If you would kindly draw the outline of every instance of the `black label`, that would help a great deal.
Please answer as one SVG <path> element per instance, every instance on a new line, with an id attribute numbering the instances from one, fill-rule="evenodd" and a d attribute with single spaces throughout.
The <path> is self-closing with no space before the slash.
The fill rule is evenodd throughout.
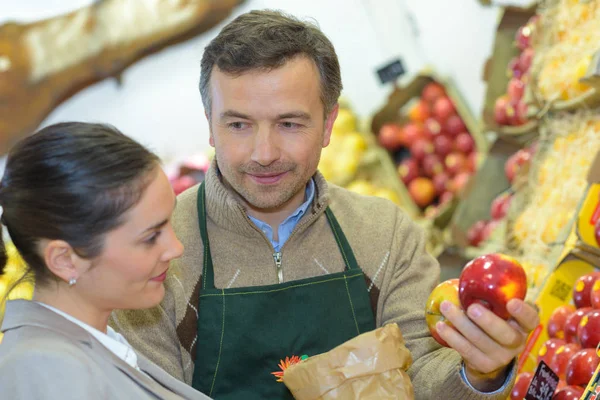
<path id="1" fill-rule="evenodd" d="M 397 59 L 379 69 L 378 68 L 377 73 L 382 84 L 386 84 L 386 83 L 395 81 L 399 77 L 403 75 L 406 71 L 402 63 L 401 59 Z"/>
<path id="2" fill-rule="evenodd" d="M 541 360 L 526 394 L 525 400 L 551 400 L 558 384 L 559 380 L 558 376 Z"/>

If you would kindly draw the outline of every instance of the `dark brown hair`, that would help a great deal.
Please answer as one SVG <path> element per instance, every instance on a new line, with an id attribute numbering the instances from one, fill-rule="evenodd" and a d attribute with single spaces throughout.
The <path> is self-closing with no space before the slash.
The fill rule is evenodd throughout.
<path id="1" fill-rule="evenodd" d="M 251 70 L 271 70 L 282 66 L 292 58 L 302 55 L 314 61 L 319 71 L 321 84 L 321 97 L 326 115 L 331 111 L 337 102 L 342 89 L 342 83 L 339 62 L 333 45 L 317 26 L 277 11 L 269 10 L 260 10 L 243 14 L 235 19 L 221 30 L 217 37 L 213 39 L 205 49 L 201 63 L 201 73 L 199 87 L 205 111 L 211 117 L 210 76 L 215 65 L 224 73 L 238 75 Z"/>
<path id="2" fill-rule="evenodd" d="M 14 244 L 28 266 L 28 273 L 33 272 L 37 284 L 43 284 L 54 278 L 38 251 L 37 245 L 41 239 L 64 240 L 82 257 L 91 258 L 98 256 L 103 249 L 104 235 L 124 222 L 123 214 L 137 203 L 150 181 L 150 173 L 160 164 L 157 156 L 113 127 L 101 124 L 72 122 L 51 125 L 22 140 L 9 152 L 3 178 L 0 183 L 0 204 L 3 209 L 1 223 L 5 225 Z M 0 235 L 0 274 L 6 264 L 6 251 Z"/>

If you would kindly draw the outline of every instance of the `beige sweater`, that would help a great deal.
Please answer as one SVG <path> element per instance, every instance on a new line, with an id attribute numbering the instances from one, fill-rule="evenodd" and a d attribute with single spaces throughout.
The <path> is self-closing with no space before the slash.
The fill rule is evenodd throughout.
<path id="1" fill-rule="evenodd" d="M 389 200 L 359 195 L 327 183 L 318 172 L 315 177 L 316 189 L 315 199 L 282 249 L 282 265 L 285 282 L 342 271 L 344 264 L 324 211 L 329 204 L 351 245 L 359 265 L 365 273 L 377 327 L 393 322 L 398 323 L 414 361 L 409 373 L 414 386 L 416 399 L 507 399 L 513 382 L 501 393 L 482 395 L 470 389 L 459 374 L 461 358 L 454 350 L 440 347 L 430 335 L 424 317 L 426 299 L 439 279 L 439 264 L 425 251 L 423 231 Z M 198 298 L 203 257 L 203 248 L 198 227 L 197 186 L 180 195 L 173 220 L 175 231 L 185 247 L 184 256 L 173 262 L 166 281 L 166 295 L 161 305 L 149 310 L 115 312 L 110 324 L 125 336 L 132 346 L 177 378 L 191 384 L 194 365 L 198 306 L 202 307 Z M 267 285 L 278 283 L 272 247 L 266 236 L 249 220 L 244 209 L 220 181 L 214 165 L 206 176 L 208 229 L 215 270 L 215 284 L 216 288 Z"/>

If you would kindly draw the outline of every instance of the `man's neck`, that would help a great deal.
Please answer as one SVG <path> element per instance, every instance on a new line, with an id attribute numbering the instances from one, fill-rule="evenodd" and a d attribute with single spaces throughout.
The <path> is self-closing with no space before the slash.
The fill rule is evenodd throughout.
<path id="1" fill-rule="evenodd" d="M 275 240 L 277 240 L 278 226 L 298 209 L 305 200 L 305 195 L 306 189 L 300 191 L 284 204 L 276 209 L 259 209 L 254 207 L 241 199 L 246 208 L 248 215 L 265 223 L 271 226 Z"/>

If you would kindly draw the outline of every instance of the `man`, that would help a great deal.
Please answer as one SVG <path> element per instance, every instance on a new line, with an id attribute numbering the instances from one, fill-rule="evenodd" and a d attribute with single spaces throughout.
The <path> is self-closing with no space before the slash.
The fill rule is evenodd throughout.
<path id="1" fill-rule="evenodd" d="M 426 300 L 439 278 L 439 265 L 425 251 L 422 231 L 399 209 L 387 200 L 357 195 L 327 183 L 317 170 L 321 149 L 327 145 L 338 110 L 337 101 L 342 88 L 338 60 L 331 42 L 315 27 L 277 12 L 256 10 L 235 19 L 207 46 L 202 60 L 200 90 L 210 128 L 210 144 L 215 147 L 216 158 L 203 184 L 182 194 L 172 223 L 186 249 L 182 258 L 173 263 L 166 284 L 166 296 L 161 306 L 149 311 L 119 312 L 112 322 L 133 345 L 173 375 L 216 399 L 292 398 L 286 388 L 271 375 L 284 357 L 320 354 L 357 335 L 389 323 L 398 323 L 414 361 L 409 371 L 417 399 L 507 399 L 515 376 L 515 359 L 539 319 L 534 308 L 517 299 L 508 304 L 514 321 L 507 323 L 480 306 L 471 306 L 467 315 L 449 303 L 443 305 L 443 312 L 456 328 L 440 327 L 438 332 L 454 349 L 442 348 L 431 338 L 423 316 Z"/>

